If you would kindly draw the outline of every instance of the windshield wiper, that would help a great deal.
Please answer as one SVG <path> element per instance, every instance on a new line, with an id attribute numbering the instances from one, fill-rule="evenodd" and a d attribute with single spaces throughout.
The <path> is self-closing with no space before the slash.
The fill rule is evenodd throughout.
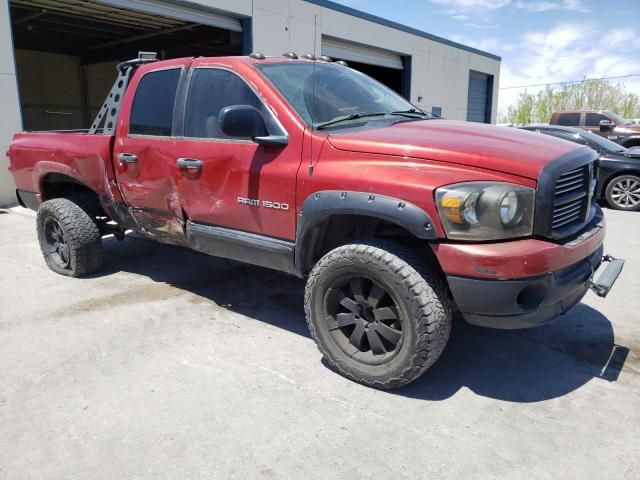
<path id="1" fill-rule="evenodd" d="M 390 115 L 395 115 L 402 116 L 410 118 L 426 118 L 424 117 L 432 118 L 436 118 L 437 116 L 433 114 L 429 113 L 414 108 L 406 110 L 390 112 Z"/>
<path id="2" fill-rule="evenodd" d="M 362 112 L 360 113 L 354 113 L 347 116 L 341 117 L 325 122 L 316 125 L 316 129 L 320 130 L 329 126 L 340 123 L 346 121 L 354 120 L 359 119 L 364 117 L 381 116 L 387 115 L 387 112 Z"/>

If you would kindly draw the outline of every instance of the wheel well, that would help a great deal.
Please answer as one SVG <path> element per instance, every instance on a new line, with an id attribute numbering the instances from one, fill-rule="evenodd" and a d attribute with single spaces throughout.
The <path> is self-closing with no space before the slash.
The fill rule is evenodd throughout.
<path id="1" fill-rule="evenodd" d="M 42 181 L 42 192 L 43 200 L 48 200 L 56 198 L 73 198 L 81 200 L 83 208 L 89 212 L 94 216 L 106 216 L 100 202 L 99 197 L 96 192 L 73 178 L 63 174 L 57 173 L 50 173 L 45 176 Z"/>
<path id="2" fill-rule="evenodd" d="M 302 255 L 298 257 L 301 261 L 299 268 L 303 274 L 308 273 L 319 259 L 332 250 L 340 246 L 359 240 L 375 238 L 392 238 L 399 239 L 406 243 L 419 242 L 424 242 L 406 229 L 394 223 L 371 216 L 344 214 L 334 214 L 317 223 L 305 234 L 297 248 L 302 249 Z"/>

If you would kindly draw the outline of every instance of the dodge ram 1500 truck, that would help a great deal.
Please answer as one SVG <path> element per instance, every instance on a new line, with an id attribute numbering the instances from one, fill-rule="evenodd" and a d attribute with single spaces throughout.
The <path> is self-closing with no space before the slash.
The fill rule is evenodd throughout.
<path id="1" fill-rule="evenodd" d="M 89 131 L 16 133 L 8 152 L 20 204 L 37 210 L 37 234 L 44 258 L 54 272 L 77 277 L 98 271 L 103 263 L 101 236 L 112 234 L 121 240 L 128 229 L 157 241 L 287 272 L 307 279 L 303 305 L 311 334 L 331 367 L 349 378 L 375 388 L 396 388 L 415 380 L 438 359 L 448 340 L 454 310 L 474 325 L 508 329 L 538 326 L 570 310 L 590 289 L 605 297 L 620 272 L 624 262 L 603 255 L 604 218 L 594 199 L 597 154 L 589 148 L 528 132 L 434 118 L 367 76 L 327 58 L 253 55 L 244 57 L 155 60 L 151 54 L 119 64 L 116 82 Z M 596 281 L 593 274 L 604 260 L 606 268 Z"/>

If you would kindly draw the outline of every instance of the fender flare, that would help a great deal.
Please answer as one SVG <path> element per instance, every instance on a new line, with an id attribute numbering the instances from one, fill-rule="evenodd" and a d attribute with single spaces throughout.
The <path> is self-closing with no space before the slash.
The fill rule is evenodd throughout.
<path id="1" fill-rule="evenodd" d="M 310 249 L 304 247 L 308 237 L 314 227 L 324 220 L 334 215 L 348 214 L 371 217 L 390 222 L 404 228 L 418 238 L 426 240 L 437 240 L 437 234 L 433 221 L 427 212 L 412 203 L 393 197 L 366 192 L 331 190 L 315 192 L 304 200 L 298 219 L 296 239 L 295 260 L 296 269 L 303 274 L 309 259 L 305 257 Z"/>

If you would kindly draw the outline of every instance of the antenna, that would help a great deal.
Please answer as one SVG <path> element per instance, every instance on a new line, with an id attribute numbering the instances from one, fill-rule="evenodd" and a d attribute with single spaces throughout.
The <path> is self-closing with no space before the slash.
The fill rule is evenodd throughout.
<path id="1" fill-rule="evenodd" d="M 313 136 L 314 126 L 313 114 L 315 111 L 315 94 L 316 72 L 317 53 L 316 49 L 317 41 L 317 13 L 314 17 L 314 37 L 313 56 L 312 89 L 312 111 L 311 120 L 312 124 L 310 142 L 311 140 L 310 151 L 310 155 L 308 171 L 310 177 L 313 173 L 313 146 L 314 140 Z"/>

